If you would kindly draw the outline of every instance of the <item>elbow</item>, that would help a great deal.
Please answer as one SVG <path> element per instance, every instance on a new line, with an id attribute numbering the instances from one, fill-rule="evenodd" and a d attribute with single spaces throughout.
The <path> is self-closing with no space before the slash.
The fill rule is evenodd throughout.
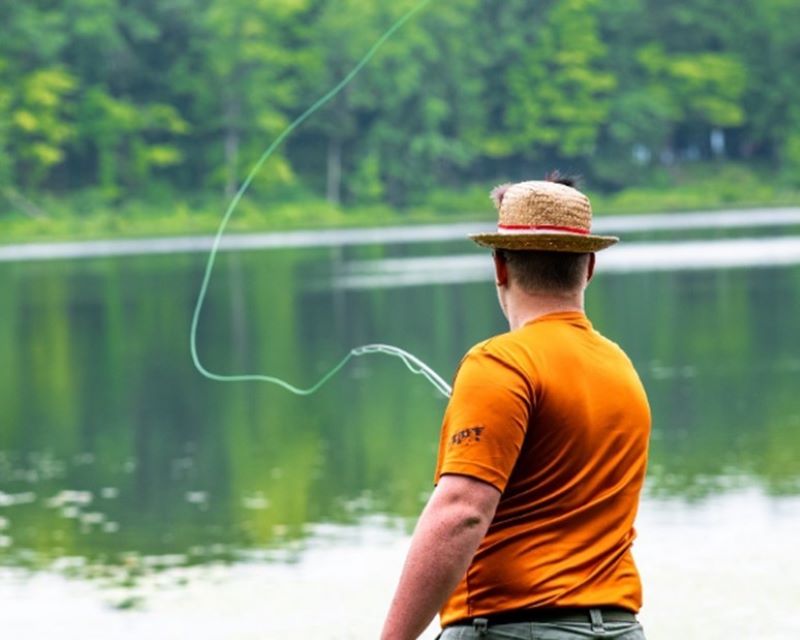
<path id="1" fill-rule="evenodd" d="M 481 537 L 485 534 L 491 522 L 493 516 L 493 512 L 488 512 L 472 504 L 452 504 L 442 519 L 449 525 L 448 527 L 454 535 L 478 535 Z"/>
<path id="2" fill-rule="evenodd" d="M 461 515 L 460 528 L 466 530 L 481 529 L 485 530 L 489 525 L 491 518 L 485 514 L 477 512 L 470 513 L 468 512 Z"/>
<path id="3" fill-rule="evenodd" d="M 438 514 L 438 518 L 452 533 L 476 533 L 484 535 L 494 516 L 500 495 L 499 491 L 491 485 L 462 476 L 444 476 L 434 494 L 431 506 L 434 513 Z"/>

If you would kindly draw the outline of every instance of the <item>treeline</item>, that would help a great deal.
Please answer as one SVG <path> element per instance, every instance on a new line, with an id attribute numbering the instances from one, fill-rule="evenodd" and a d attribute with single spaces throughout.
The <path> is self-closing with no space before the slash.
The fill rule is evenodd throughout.
<path id="1" fill-rule="evenodd" d="M 335 202 L 412 204 L 434 188 L 457 188 L 473 182 L 535 175 L 555 165 L 584 174 L 596 188 L 611 190 L 651 179 L 654 171 L 710 159 L 755 161 L 789 182 L 800 172 L 800 3 L 796 0 L 743 0 L 734 4 L 709 0 L 435 0 L 390 40 L 355 82 L 287 142 L 255 181 L 255 193 L 282 195 L 312 192 Z M 409 0 L 0 0 L 0 188 L 7 196 L 92 189 L 112 199 L 160 190 L 233 192 L 255 160 L 284 127 L 340 80 L 393 22 L 416 3 Z"/>

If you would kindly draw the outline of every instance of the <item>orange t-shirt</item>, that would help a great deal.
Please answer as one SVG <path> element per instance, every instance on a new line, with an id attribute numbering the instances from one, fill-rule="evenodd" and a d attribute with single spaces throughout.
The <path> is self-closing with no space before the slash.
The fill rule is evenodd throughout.
<path id="1" fill-rule="evenodd" d="M 457 373 L 453 393 L 444 418 L 435 480 L 446 474 L 460 474 L 484 480 L 502 492 L 496 514 L 464 577 L 439 614 L 443 626 L 468 618 L 520 609 L 563 607 L 615 606 L 638 612 L 641 605 L 641 583 L 630 552 L 635 533 L 633 525 L 645 473 L 650 424 L 650 414 L 645 391 L 628 357 L 617 345 L 597 333 L 582 312 L 558 312 L 541 317 L 518 329 L 478 344 L 467 353 Z"/>

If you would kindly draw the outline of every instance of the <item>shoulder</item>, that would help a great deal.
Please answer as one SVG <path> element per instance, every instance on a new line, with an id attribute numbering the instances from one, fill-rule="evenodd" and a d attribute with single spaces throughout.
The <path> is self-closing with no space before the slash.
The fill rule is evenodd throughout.
<path id="1" fill-rule="evenodd" d="M 462 359 L 456 372 L 456 381 L 474 380 L 479 379 L 483 384 L 494 385 L 507 385 L 512 382 L 516 382 L 515 386 L 522 383 L 526 386 L 530 386 L 531 366 L 525 362 L 523 347 L 520 343 L 520 336 L 515 332 L 509 332 L 489 338 L 478 343 L 468 350 Z"/>
<path id="2" fill-rule="evenodd" d="M 468 350 L 465 357 L 503 357 L 521 349 L 521 342 L 519 332 L 506 332 L 489 338 L 478 343 Z"/>
<path id="3" fill-rule="evenodd" d="M 459 371 L 466 365 L 481 365 L 486 367 L 501 366 L 508 365 L 509 356 L 513 348 L 509 339 L 510 333 L 504 333 L 487 339 L 477 343 L 468 350 L 463 357 L 459 366 Z"/>
<path id="4" fill-rule="evenodd" d="M 633 368 L 633 363 L 625 350 L 615 341 L 595 330 L 592 331 L 599 344 L 602 344 L 609 353 L 614 355 L 621 361 Z"/>
<path id="5" fill-rule="evenodd" d="M 497 362 L 498 364 L 524 371 L 530 371 L 536 359 L 536 355 L 548 346 L 547 335 L 541 335 L 541 330 L 534 326 L 526 326 L 521 328 L 494 336 L 475 345 L 467 352 L 466 358 L 478 358 Z"/>

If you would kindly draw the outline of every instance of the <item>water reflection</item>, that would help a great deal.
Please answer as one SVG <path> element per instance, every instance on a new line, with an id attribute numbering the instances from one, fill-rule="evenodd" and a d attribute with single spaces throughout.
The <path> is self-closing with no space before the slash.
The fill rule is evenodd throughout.
<path id="1" fill-rule="evenodd" d="M 616 246 L 598 256 L 598 267 L 605 273 L 618 273 L 697 270 L 789 266 L 800 264 L 800 237 L 781 237 L 716 240 L 700 240 L 676 242 L 634 242 Z M 476 282 L 484 282 L 492 278 L 492 266 L 483 254 L 468 254 L 418 257 L 388 258 L 373 260 L 357 260 L 342 264 L 324 286 L 347 289 L 371 289 Z"/>
<path id="2" fill-rule="evenodd" d="M 113 605 L 124 608 L 140 606 L 136 586 L 159 575 L 178 584 L 191 579 L 191 568 L 258 559 L 292 561 L 326 522 L 357 527 L 376 514 L 395 524 L 416 515 L 430 487 L 438 425 L 444 402 L 435 390 L 391 358 L 361 358 L 311 400 L 258 384 L 219 385 L 200 378 L 191 367 L 188 351 L 188 322 L 203 264 L 202 255 L 0 265 L 0 507 L 0 565 L 90 578 L 117 594 Z M 648 388 L 655 418 L 647 500 L 680 499 L 694 502 L 757 486 L 767 495 L 800 495 L 800 409 L 796 399 L 800 354 L 795 334 L 800 308 L 800 267 L 619 274 L 600 272 L 589 291 L 588 308 L 596 327 L 619 342 L 632 356 Z M 467 346 L 504 328 L 489 281 L 364 290 L 323 287 L 350 262 L 418 258 L 454 248 L 393 245 L 223 255 L 211 287 L 198 338 L 205 363 L 215 372 L 271 372 L 301 386 L 315 380 L 355 344 L 389 342 L 411 351 L 448 378 Z"/>

